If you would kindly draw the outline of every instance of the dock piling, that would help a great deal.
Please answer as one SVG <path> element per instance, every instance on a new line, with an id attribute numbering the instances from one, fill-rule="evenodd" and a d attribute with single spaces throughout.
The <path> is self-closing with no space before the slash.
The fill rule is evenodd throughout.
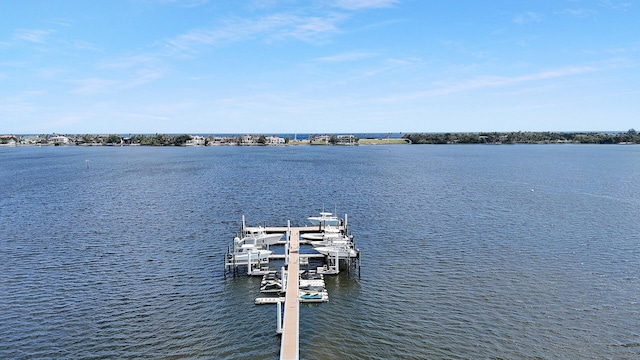
<path id="1" fill-rule="evenodd" d="M 276 303 L 277 307 L 277 328 L 276 330 L 277 334 L 282 334 L 283 330 L 282 325 L 282 303 L 283 302 L 279 301 Z"/>

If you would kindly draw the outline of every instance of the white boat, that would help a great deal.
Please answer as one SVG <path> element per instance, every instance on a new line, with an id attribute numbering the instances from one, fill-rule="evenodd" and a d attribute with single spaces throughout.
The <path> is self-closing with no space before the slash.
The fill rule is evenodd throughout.
<path id="1" fill-rule="evenodd" d="M 276 244 L 281 240 L 284 235 L 283 233 L 267 233 L 263 227 L 259 226 L 260 227 L 255 227 L 245 228 L 244 238 L 249 238 L 254 239 L 257 245 L 272 245 Z"/>
<path id="2" fill-rule="evenodd" d="M 351 246 L 352 242 L 348 236 L 344 235 L 338 238 L 327 238 L 320 241 L 315 241 L 311 242 L 311 244 L 314 248 L 323 247 L 346 247 Z"/>
<path id="3" fill-rule="evenodd" d="M 301 239 L 313 241 L 320 241 L 323 239 L 324 235 L 323 233 L 304 233 L 300 235 L 300 237 Z"/>
<path id="4" fill-rule="evenodd" d="M 246 237 L 242 239 L 236 237 L 234 240 L 234 251 L 233 255 L 236 262 L 259 262 L 268 261 L 269 256 L 272 254 L 272 251 L 264 249 L 261 244 L 256 244 L 255 239 L 250 238 Z"/>
<path id="5" fill-rule="evenodd" d="M 316 216 L 308 217 L 308 219 L 311 223 L 313 225 L 330 225 L 335 226 L 339 225 L 339 221 L 338 217 L 329 212 L 320 212 L 320 216 Z"/>
<path id="6" fill-rule="evenodd" d="M 324 255 L 331 257 L 346 258 L 350 257 L 351 258 L 357 257 L 358 252 L 349 246 L 326 246 L 324 247 L 315 247 L 315 250 Z"/>
<path id="7" fill-rule="evenodd" d="M 318 241 L 312 241 L 311 244 L 314 247 L 324 247 L 328 246 L 341 247 L 346 247 L 353 244 L 353 239 L 349 236 L 340 232 L 335 232 L 325 232 L 322 238 Z"/>
<path id="8" fill-rule="evenodd" d="M 319 232 L 309 233 L 305 233 L 300 236 L 303 239 L 313 241 L 321 241 L 328 237 L 336 237 L 340 235 L 340 231 L 338 227 L 331 225 L 329 225 L 324 227 L 322 232 L 318 233 Z"/>

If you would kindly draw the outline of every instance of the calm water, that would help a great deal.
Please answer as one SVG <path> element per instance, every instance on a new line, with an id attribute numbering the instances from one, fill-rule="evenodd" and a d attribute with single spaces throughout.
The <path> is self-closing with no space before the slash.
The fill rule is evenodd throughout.
<path id="1" fill-rule="evenodd" d="M 347 214 L 358 246 L 363 253 L 361 279 L 353 272 L 327 278 L 330 303 L 301 307 L 301 359 L 598 358 L 634 359 L 640 357 L 640 152 L 639 146 L 415 146 L 307 147 L 112 148 L 48 147 L 0 148 L 0 358 L 164 358 L 277 359 L 280 341 L 275 332 L 275 306 L 253 306 L 261 279 L 223 277 L 223 254 L 239 229 L 243 213 L 249 224 L 300 225 L 323 208 Z"/>

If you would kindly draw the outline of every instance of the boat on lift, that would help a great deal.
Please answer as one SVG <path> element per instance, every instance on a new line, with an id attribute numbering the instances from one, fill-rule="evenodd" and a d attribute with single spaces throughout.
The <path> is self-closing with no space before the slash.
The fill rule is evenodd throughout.
<path id="1" fill-rule="evenodd" d="M 338 234 L 333 234 L 325 236 L 319 241 L 310 241 L 311 244 L 314 248 L 331 246 L 336 247 L 343 247 L 348 246 L 353 244 L 353 236 L 349 236 L 345 234 L 341 233 L 336 233 Z"/>
<path id="2" fill-rule="evenodd" d="M 276 244 L 281 240 L 284 235 L 283 233 L 267 233 L 265 228 L 261 226 L 256 227 L 248 227 L 244 229 L 244 238 L 249 238 L 255 240 L 256 245 L 272 245 Z"/>
<path id="3" fill-rule="evenodd" d="M 322 254 L 330 257 L 347 258 L 354 258 L 358 256 L 358 251 L 348 244 L 342 244 L 338 245 L 319 247 L 313 248 L 318 252 Z"/>
<path id="4" fill-rule="evenodd" d="M 326 212 L 322 211 L 324 212 L 320 212 L 320 216 L 313 216 L 306 218 L 310 221 L 312 225 L 318 226 L 319 225 L 326 226 L 328 225 L 335 226 L 339 225 L 339 218 L 332 213 L 330 212 Z"/>
<path id="5" fill-rule="evenodd" d="M 304 233 L 299 236 L 303 239 L 313 241 L 320 241 L 330 237 L 338 237 L 341 233 L 340 229 L 337 226 L 330 225 L 323 227 L 322 232 Z"/>
<path id="6" fill-rule="evenodd" d="M 254 262 L 258 262 L 268 261 L 269 257 L 272 253 L 272 251 L 264 249 L 261 244 L 257 244 L 255 239 L 249 237 L 245 237 L 241 239 L 237 237 L 234 240 L 234 251 L 233 256 L 236 262 L 246 262 L 250 261 Z"/>

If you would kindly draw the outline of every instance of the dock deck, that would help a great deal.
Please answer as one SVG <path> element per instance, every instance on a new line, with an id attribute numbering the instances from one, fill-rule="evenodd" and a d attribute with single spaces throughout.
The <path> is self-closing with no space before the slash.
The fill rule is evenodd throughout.
<path id="1" fill-rule="evenodd" d="M 295 360 L 299 359 L 299 259 L 299 236 L 300 232 L 299 228 L 291 228 L 289 243 L 289 261 L 287 274 L 285 302 L 284 307 L 283 331 L 281 341 L 280 360 Z"/>
<path id="2" fill-rule="evenodd" d="M 339 258 L 337 249 L 334 258 L 321 254 L 311 253 L 300 254 L 300 245 L 311 244 L 311 239 L 301 239 L 301 235 L 310 233 L 321 234 L 325 231 L 326 227 L 322 225 L 292 227 L 289 221 L 286 227 L 247 227 L 243 215 L 242 224 L 242 232 L 256 230 L 265 233 L 286 233 L 287 239 L 270 245 L 285 245 L 284 254 L 270 254 L 265 262 L 266 266 L 247 257 L 242 264 L 235 257 L 236 253 L 234 241 L 234 253 L 225 253 L 225 269 L 233 267 L 234 277 L 237 273 L 238 265 L 247 266 L 247 275 L 254 276 L 261 275 L 265 276 L 273 272 L 268 266 L 268 260 L 283 259 L 285 264 L 282 270 L 282 286 L 284 290 L 284 296 L 278 290 L 279 296 L 261 297 L 255 299 L 255 305 L 270 304 L 277 304 L 277 333 L 281 334 L 280 360 L 298 360 L 300 355 L 299 341 L 300 327 L 299 321 L 300 309 L 300 303 L 317 303 L 329 301 L 328 293 L 325 288 L 323 274 L 339 274 Z M 326 264 L 313 270 L 306 269 L 302 274 L 302 280 L 300 265 L 308 267 L 310 258 L 324 258 Z M 347 214 L 345 218 L 336 226 L 340 232 L 347 233 Z"/>

